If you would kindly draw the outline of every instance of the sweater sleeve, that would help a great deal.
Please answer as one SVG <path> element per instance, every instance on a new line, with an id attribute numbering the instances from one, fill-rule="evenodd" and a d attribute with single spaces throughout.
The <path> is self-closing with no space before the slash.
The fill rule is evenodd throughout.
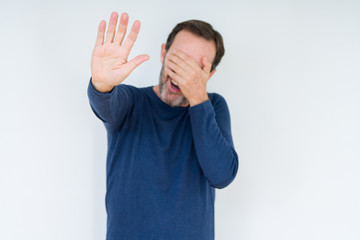
<path id="1" fill-rule="evenodd" d="M 108 131 L 114 131 L 118 129 L 128 113 L 132 107 L 134 103 L 134 92 L 130 86 L 122 84 L 115 86 L 112 91 L 103 93 L 96 90 L 93 85 L 92 86 L 91 77 L 87 91 L 90 105 L 92 109 L 95 114 L 104 124 Z"/>
<path id="2" fill-rule="evenodd" d="M 196 152 L 200 166 L 206 178 L 213 187 L 219 188 L 223 188 L 229 185 L 236 176 L 238 168 L 238 157 L 233 145 L 232 134 L 231 136 L 230 114 L 225 99 L 216 93 L 217 97 L 213 103 L 209 100 L 195 106 L 189 108 L 189 112 Z"/>

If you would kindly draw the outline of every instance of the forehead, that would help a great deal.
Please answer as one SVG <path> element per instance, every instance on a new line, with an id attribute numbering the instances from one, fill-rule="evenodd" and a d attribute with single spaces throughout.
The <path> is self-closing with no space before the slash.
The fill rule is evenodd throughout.
<path id="1" fill-rule="evenodd" d="M 199 63 L 201 63 L 201 59 L 204 55 L 208 60 L 208 61 L 212 62 L 216 54 L 216 49 L 215 42 L 212 40 L 206 40 L 205 38 L 201 37 L 198 36 L 190 32 L 185 30 L 180 30 L 176 35 L 171 45 L 169 50 L 176 49 L 176 50 L 180 50 L 184 52 L 193 58 Z"/>

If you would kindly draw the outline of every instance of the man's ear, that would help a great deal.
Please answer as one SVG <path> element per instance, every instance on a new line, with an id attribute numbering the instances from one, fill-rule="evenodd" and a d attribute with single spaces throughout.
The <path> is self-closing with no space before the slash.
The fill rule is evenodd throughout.
<path id="1" fill-rule="evenodd" d="M 210 73 L 209 80 L 211 78 L 216 71 L 216 69 L 213 69 Z"/>
<path id="2" fill-rule="evenodd" d="M 163 43 L 161 46 L 161 63 L 163 63 L 165 58 L 166 53 L 166 49 L 164 48 L 167 46 Z"/>

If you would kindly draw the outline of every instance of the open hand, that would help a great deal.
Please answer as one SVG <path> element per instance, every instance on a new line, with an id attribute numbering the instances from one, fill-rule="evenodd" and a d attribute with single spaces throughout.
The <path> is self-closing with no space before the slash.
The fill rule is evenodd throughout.
<path id="1" fill-rule="evenodd" d="M 104 39 L 106 26 L 106 22 L 103 19 L 99 24 L 96 42 L 92 53 L 91 64 L 92 84 L 98 91 L 103 92 L 111 91 L 113 87 L 123 82 L 134 69 L 149 58 L 147 54 L 140 55 L 128 62 L 127 59 L 135 42 L 140 29 L 140 21 L 136 20 L 133 25 L 129 34 L 123 44 L 123 40 L 127 30 L 128 20 L 129 18 L 127 13 L 123 13 L 121 16 L 117 32 L 115 37 L 115 30 L 118 19 L 118 13 L 114 11 L 111 15 L 105 41 Z"/>

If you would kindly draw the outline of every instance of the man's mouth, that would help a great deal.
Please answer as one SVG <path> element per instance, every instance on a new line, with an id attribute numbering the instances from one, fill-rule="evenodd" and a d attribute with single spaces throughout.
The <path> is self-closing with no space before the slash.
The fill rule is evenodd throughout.
<path id="1" fill-rule="evenodd" d="M 180 88 L 179 87 L 172 79 L 173 78 L 169 78 L 169 80 L 170 84 L 169 84 L 172 91 L 175 92 L 180 92 Z"/>

